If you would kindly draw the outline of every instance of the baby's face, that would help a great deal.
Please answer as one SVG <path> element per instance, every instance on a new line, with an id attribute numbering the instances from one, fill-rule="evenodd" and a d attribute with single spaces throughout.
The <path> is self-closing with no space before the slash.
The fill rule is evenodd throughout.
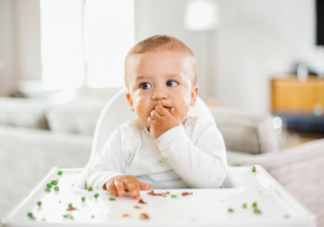
<path id="1" fill-rule="evenodd" d="M 171 107 L 175 109 L 183 123 L 185 121 L 190 106 L 194 106 L 198 92 L 198 86 L 193 85 L 194 76 L 191 62 L 189 58 L 180 53 L 169 51 L 163 51 L 165 52 L 137 54 L 132 56 L 128 65 L 129 69 L 128 80 L 129 81 L 128 85 L 129 91 L 126 95 L 131 107 L 131 110 L 135 112 L 138 118 L 148 127 L 149 127 L 147 120 L 155 106 L 159 104 L 170 111 Z"/>

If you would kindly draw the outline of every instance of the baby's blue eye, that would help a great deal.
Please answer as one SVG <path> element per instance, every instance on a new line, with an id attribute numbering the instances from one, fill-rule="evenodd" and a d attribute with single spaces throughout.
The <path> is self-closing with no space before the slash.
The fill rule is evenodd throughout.
<path id="1" fill-rule="evenodd" d="M 178 82 L 177 82 L 173 80 L 169 80 L 171 81 L 167 81 L 166 85 L 172 87 L 178 85 Z"/>
<path id="2" fill-rule="evenodd" d="M 149 83 L 145 82 L 144 82 L 140 84 L 140 88 L 143 89 L 148 89 L 152 87 Z"/>

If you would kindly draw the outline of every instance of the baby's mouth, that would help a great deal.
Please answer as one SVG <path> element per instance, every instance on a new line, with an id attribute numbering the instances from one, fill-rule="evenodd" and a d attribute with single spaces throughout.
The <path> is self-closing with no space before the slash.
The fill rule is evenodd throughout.
<path id="1" fill-rule="evenodd" d="M 170 112 L 171 108 L 172 107 L 170 107 L 162 106 Z"/>

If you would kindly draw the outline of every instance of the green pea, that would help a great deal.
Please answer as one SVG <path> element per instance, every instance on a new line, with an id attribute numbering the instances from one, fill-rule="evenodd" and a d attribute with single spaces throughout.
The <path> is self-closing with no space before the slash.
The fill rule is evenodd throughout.
<path id="1" fill-rule="evenodd" d="M 35 218 L 31 212 L 30 212 L 27 214 L 30 219 L 35 220 Z"/>
<path id="2" fill-rule="evenodd" d="M 242 206 L 243 208 L 247 208 L 247 204 L 245 202 Z"/>
<path id="3" fill-rule="evenodd" d="M 257 208 L 257 202 L 254 202 L 252 205 L 252 207 Z"/>
<path id="4" fill-rule="evenodd" d="M 256 171 L 256 167 L 254 165 L 252 168 L 252 172 L 255 172 Z"/>
<path id="5" fill-rule="evenodd" d="M 58 175 L 62 175 L 63 173 L 63 171 L 59 171 L 58 174 Z"/>
<path id="6" fill-rule="evenodd" d="M 86 199 L 87 198 L 83 197 L 81 199 L 84 203 Z"/>
<path id="7" fill-rule="evenodd" d="M 110 197 L 109 199 L 110 201 L 114 201 L 116 199 L 114 197 Z"/>
<path id="8" fill-rule="evenodd" d="M 52 186 L 52 184 L 48 183 L 47 186 L 47 188 L 51 188 Z"/>
<path id="9" fill-rule="evenodd" d="M 98 192 L 97 194 L 96 192 L 94 195 L 94 198 L 98 198 L 99 196 Z"/>
<path id="10" fill-rule="evenodd" d="M 260 210 L 256 208 L 255 207 L 254 212 L 257 214 L 261 214 L 261 210 Z"/>
<path id="11" fill-rule="evenodd" d="M 52 185 L 57 185 L 58 183 L 58 181 L 56 180 L 54 180 L 52 181 L 51 182 Z"/>
<path id="12" fill-rule="evenodd" d="M 46 193 L 47 192 L 50 192 L 52 190 L 49 188 L 45 188 Z"/>
<path id="13" fill-rule="evenodd" d="M 171 198 L 177 198 L 177 195 L 171 195 Z"/>
<path id="14" fill-rule="evenodd" d="M 90 186 L 88 189 L 88 191 L 93 191 L 93 188 Z"/>
<path id="15" fill-rule="evenodd" d="M 69 203 L 68 206 L 70 208 L 74 207 L 73 206 L 72 203 Z"/>
<path id="16" fill-rule="evenodd" d="M 57 186 L 55 186 L 54 189 L 54 191 L 59 191 L 59 187 Z"/>
<path id="17" fill-rule="evenodd" d="M 230 208 L 229 207 L 228 212 L 234 212 L 234 210 Z"/>
<path id="18" fill-rule="evenodd" d="M 42 204 L 42 203 L 40 200 L 38 203 L 37 201 L 37 204 L 40 208 Z"/>

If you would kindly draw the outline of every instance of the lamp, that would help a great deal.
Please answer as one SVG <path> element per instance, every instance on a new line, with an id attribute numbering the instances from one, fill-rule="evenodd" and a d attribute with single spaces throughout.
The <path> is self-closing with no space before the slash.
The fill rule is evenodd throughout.
<path id="1" fill-rule="evenodd" d="M 184 27 L 189 31 L 201 31 L 205 32 L 206 39 L 206 43 L 205 56 L 206 56 L 205 65 L 206 75 L 201 84 L 203 89 L 205 89 L 206 94 L 205 100 L 207 103 L 207 105 L 216 105 L 216 100 L 211 98 L 213 91 L 213 81 L 207 81 L 207 79 L 213 80 L 211 64 L 207 61 L 211 61 L 215 58 L 210 56 L 213 52 L 208 51 L 213 43 L 213 37 L 211 31 L 215 31 L 219 23 L 219 12 L 217 4 L 214 0 L 191 0 L 187 2 L 185 7 L 184 22 Z"/>
<path id="2" fill-rule="evenodd" d="M 215 1 L 207 0 L 191 0 L 186 4 L 185 13 L 184 25 L 187 30 L 192 31 L 202 31 L 215 30 L 218 24 L 218 8 Z"/>

